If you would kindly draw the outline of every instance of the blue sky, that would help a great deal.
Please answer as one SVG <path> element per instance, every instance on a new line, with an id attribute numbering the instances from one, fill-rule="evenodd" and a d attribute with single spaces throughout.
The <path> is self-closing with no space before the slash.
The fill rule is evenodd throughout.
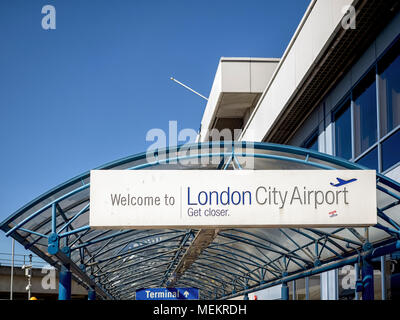
<path id="1" fill-rule="evenodd" d="M 81 173 L 108 162 L 146 150 L 151 143 L 146 141 L 146 133 L 153 128 L 167 129 L 169 120 L 177 120 L 179 129 L 187 128 L 198 129 L 205 106 L 204 100 L 168 79 L 173 76 L 208 97 L 220 57 L 281 57 L 308 5 L 309 0 L 190 1 L 161 0 L 157 1 L 100 0 L 94 1 L 62 0 L 1 0 L 0 5 L 0 37 L 2 44 L 0 52 L 0 139 L 1 147 L 0 168 L 0 221 L 4 219 L 26 203 L 51 188 Z M 56 10 L 56 30 L 42 30 L 42 6 L 52 4 Z M 0 234 L 0 252 L 10 252 L 12 242 Z"/>

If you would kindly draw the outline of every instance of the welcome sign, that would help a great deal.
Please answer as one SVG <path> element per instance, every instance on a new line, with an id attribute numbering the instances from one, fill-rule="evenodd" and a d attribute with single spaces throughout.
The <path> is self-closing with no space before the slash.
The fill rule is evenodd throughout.
<path id="1" fill-rule="evenodd" d="M 194 170 L 92 170 L 91 174 L 90 199 L 90 226 L 96 228 L 216 228 L 245 227 L 313 227 L 353 226 L 369 226 L 377 223 L 376 202 L 376 174 L 374 170 L 238 170 L 234 171 Z"/>

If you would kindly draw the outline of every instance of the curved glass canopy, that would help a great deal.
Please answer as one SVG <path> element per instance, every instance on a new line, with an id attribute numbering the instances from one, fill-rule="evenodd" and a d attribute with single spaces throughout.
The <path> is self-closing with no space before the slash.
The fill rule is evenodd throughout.
<path id="1" fill-rule="evenodd" d="M 136 290 L 149 287 L 164 287 L 172 284 L 177 287 L 199 287 L 201 299 L 222 299 L 279 283 L 289 277 L 303 277 L 313 271 L 318 272 L 325 270 L 335 262 L 346 262 L 349 257 L 357 257 L 362 251 L 387 245 L 399 239 L 400 231 L 400 184 L 382 175 L 377 175 L 377 205 L 378 225 L 368 228 L 338 228 L 222 229 L 216 231 L 207 245 L 203 247 L 189 267 L 177 278 L 176 273 L 185 258 L 185 254 L 196 245 L 194 240 L 201 230 L 190 229 L 186 230 L 169 229 L 161 230 L 97 230 L 89 228 L 90 196 L 90 173 L 86 172 L 52 189 L 24 206 L 1 223 L 0 228 L 27 248 L 58 269 L 64 264 L 69 264 L 74 279 L 87 288 L 94 288 L 103 299 L 134 299 Z M 241 142 L 218 142 L 186 145 L 135 155 L 107 164 L 95 169 L 110 170 L 116 169 L 137 170 L 203 169 L 208 170 L 298 170 L 367 169 L 353 163 L 310 150 L 274 144 Z"/>

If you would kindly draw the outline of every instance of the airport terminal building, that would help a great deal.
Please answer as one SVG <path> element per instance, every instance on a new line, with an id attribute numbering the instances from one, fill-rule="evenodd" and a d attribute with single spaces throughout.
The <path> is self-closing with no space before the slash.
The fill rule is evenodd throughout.
<path id="1" fill-rule="evenodd" d="M 400 16 L 397 12 L 399 4 L 394 1 L 312 1 L 281 59 L 255 58 L 221 58 L 201 125 L 199 141 L 207 141 L 213 128 L 220 130 L 226 128 L 243 130 L 236 138 L 241 141 L 271 142 L 307 148 L 352 161 L 400 181 L 400 82 Z M 346 290 L 340 290 L 341 282 L 348 272 L 335 270 L 322 275 L 319 290 L 321 299 L 339 299 Z M 354 29 L 345 29 L 341 23 L 342 9 L 346 5 L 353 5 L 356 10 Z M 380 297 L 379 282 L 376 286 L 376 296 Z M 319 297 L 319 292 L 315 292 L 314 298 Z"/>
<path id="2" fill-rule="evenodd" d="M 34 253 L 59 270 L 60 299 L 68 299 L 71 295 L 71 278 L 87 290 L 89 298 L 116 299 L 135 299 L 136 290 L 152 287 L 195 287 L 199 289 L 201 299 L 307 299 L 317 300 L 358 299 L 400 299 L 400 127 L 400 4 L 394 0 L 312 0 L 284 53 L 281 58 L 250 58 L 224 57 L 220 59 L 204 113 L 196 143 L 192 147 L 198 158 L 209 157 L 200 147 L 217 146 L 220 162 L 206 166 L 193 164 L 189 169 L 230 170 L 242 169 L 240 159 L 251 153 L 256 169 L 279 170 L 326 169 L 374 169 L 377 173 L 376 185 L 378 225 L 364 228 L 318 228 L 182 229 L 100 230 L 89 227 L 90 197 L 90 173 L 86 172 L 54 188 L 26 205 L 1 223 L 0 228 Z M 184 150 L 176 147 L 158 151 L 153 162 L 148 162 L 144 153 L 115 161 L 96 169 L 188 169 L 173 160 L 185 157 Z M 212 141 L 213 129 L 229 132 L 235 141 Z M 242 147 L 241 153 L 235 154 L 234 147 Z"/>

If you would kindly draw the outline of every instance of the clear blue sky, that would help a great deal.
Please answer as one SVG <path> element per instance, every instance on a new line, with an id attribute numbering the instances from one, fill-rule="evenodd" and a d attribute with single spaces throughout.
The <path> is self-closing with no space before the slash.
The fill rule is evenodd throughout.
<path id="1" fill-rule="evenodd" d="M 205 106 L 204 100 L 168 79 L 173 76 L 205 95 L 209 94 L 220 57 L 281 57 L 308 5 L 310 0 L 248 0 L 244 1 L 224 0 L 178 1 L 172 0 L 146 1 L 130 0 L 85 1 L 77 0 L 0 0 L 0 138 L 1 146 L 0 169 L 0 221 L 4 219 L 26 203 L 51 188 L 81 173 L 110 161 L 146 150 L 151 143 L 145 141 L 146 133 L 153 128 L 167 129 L 169 120 L 178 120 L 178 129 L 189 128 L 198 129 Z M 43 30 L 41 9 L 48 3 L 56 8 L 56 30 Z M 0 232 L 0 252 L 10 252 L 12 242 Z"/>

